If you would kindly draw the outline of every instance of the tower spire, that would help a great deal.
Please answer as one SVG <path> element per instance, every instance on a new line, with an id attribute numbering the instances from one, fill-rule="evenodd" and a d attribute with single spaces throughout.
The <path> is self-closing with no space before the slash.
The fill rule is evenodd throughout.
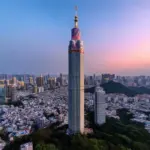
<path id="1" fill-rule="evenodd" d="M 78 28 L 78 15 L 77 14 L 78 8 L 79 7 L 75 6 L 75 17 L 74 21 L 75 25 L 75 28 Z"/>

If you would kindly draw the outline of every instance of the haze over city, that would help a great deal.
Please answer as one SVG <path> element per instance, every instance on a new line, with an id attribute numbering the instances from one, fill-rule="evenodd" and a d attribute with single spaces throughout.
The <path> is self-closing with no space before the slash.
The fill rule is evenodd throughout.
<path id="1" fill-rule="evenodd" d="M 79 19 L 79 26 L 81 30 L 81 37 L 84 41 L 85 53 L 85 73 L 101 73 L 108 72 L 123 75 L 146 75 L 150 74 L 150 41 L 149 43 L 150 35 L 150 0 L 127 0 L 123 1 L 117 0 L 96 0 L 92 1 L 78 0 L 65 0 L 65 2 L 61 0 L 22 0 L 24 1 L 15 0 L 11 1 L 6 0 L 0 2 L 0 52 L 1 50 L 0 69 L 1 73 L 33 73 L 37 74 L 44 73 L 51 73 L 55 74 L 60 72 L 67 73 L 68 67 L 68 43 L 70 39 L 70 29 L 73 27 L 74 5 L 77 4 L 79 9 L 78 13 Z"/>

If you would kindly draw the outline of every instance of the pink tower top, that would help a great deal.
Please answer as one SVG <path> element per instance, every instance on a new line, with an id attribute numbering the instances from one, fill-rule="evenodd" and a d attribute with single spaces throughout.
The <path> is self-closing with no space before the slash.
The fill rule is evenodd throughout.
<path id="1" fill-rule="evenodd" d="M 73 28 L 71 32 L 71 39 L 74 40 L 80 40 L 80 32 L 79 28 Z"/>
<path id="2" fill-rule="evenodd" d="M 74 21 L 75 26 L 74 27 L 71 31 L 71 39 L 74 40 L 80 40 L 80 31 L 78 27 L 78 18 L 76 14 Z"/>

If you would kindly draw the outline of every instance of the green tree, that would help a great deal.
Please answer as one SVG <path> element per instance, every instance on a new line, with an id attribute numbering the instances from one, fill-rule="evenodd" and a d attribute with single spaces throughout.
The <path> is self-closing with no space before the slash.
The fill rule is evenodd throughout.
<path id="1" fill-rule="evenodd" d="M 133 142 L 133 150 L 149 150 L 150 148 L 146 143 L 137 142 Z"/>
<path id="2" fill-rule="evenodd" d="M 50 144 L 46 144 L 40 143 L 42 144 L 37 144 L 35 148 L 35 150 L 59 150 L 54 146 L 56 145 Z"/>
<path id="3" fill-rule="evenodd" d="M 37 144 L 35 148 L 35 150 L 41 150 L 42 148 L 41 144 Z"/>
<path id="4" fill-rule="evenodd" d="M 132 150 L 130 149 L 125 147 L 121 145 L 120 145 L 117 147 L 121 150 Z"/>

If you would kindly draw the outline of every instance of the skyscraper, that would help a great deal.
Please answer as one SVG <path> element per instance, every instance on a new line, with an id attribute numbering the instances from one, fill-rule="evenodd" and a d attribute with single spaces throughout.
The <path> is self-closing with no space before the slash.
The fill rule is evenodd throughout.
<path id="1" fill-rule="evenodd" d="M 63 86 L 64 85 L 64 81 L 62 73 L 60 75 L 60 85 Z"/>
<path id="2" fill-rule="evenodd" d="M 33 93 L 37 93 L 38 90 L 37 85 L 34 85 L 33 88 Z"/>
<path id="3" fill-rule="evenodd" d="M 5 84 L 0 84 L 0 103 L 4 103 L 6 98 L 6 89 Z"/>
<path id="4" fill-rule="evenodd" d="M 82 133 L 84 132 L 84 58 L 83 41 L 80 40 L 80 31 L 78 27 L 78 17 L 76 13 L 74 21 L 74 27 L 71 31 L 71 40 L 69 44 L 69 51 L 68 49 L 69 55 L 69 75 L 68 94 L 68 116 L 69 130 L 71 133 L 75 133 L 79 132 Z"/>
<path id="5" fill-rule="evenodd" d="M 51 77 L 48 79 L 48 83 L 49 89 L 54 89 L 56 85 L 56 81 L 55 78 Z"/>
<path id="6" fill-rule="evenodd" d="M 115 78 L 115 74 L 102 74 L 102 75 L 101 83 L 103 83 L 101 84 L 106 83 L 113 80 Z"/>
<path id="7" fill-rule="evenodd" d="M 43 80 L 42 74 L 41 76 L 36 78 L 36 83 L 38 87 L 43 87 L 44 83 L 44 78 Z"/>
<path id="8" fill-rule="evenodd" d="M 33 146 L 32 142 L 30 142 L 28 143 L 23 144 L 20 146 L 20 150 L 33 150 Z"/>
<path id="9" fill-rule="evenodd" d="M 33 84 L 32 85 L 34 84 L 33 77 L 29 77 L 29 84 Z"/>
<path id="10" fill-rule="evenodd" d="M 102 87 L 97 86 L 95 90 L 95 94 L 94 109 L 94 114 L 95 124 L 101 125 L 101 124 L 105 123 L 106 117 L 105 111 L 106 109 L 105 96 L 105 92 Z"/>
<path id="11" fill-rule="evenodd" d="M 16 87 L 12 87 L 11 96 L 12 101 L 17 101 L 17 92 Z"/>
<path id="12" fill-rule="evenodd" d="M 12 79 L 12 83 L 13 85 L 17 85 L 17 81 L 16 77 L 13 77 Z"/>

